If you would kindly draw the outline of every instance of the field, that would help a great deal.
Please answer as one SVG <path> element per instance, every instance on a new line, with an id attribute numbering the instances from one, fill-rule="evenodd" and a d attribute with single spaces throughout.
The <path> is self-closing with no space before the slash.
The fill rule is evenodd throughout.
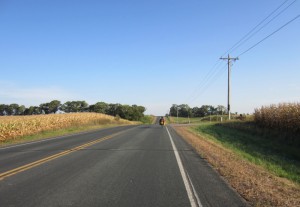
<path id="1" fill-rule="evenodd" d="M 177 123 L 181 124 L 196 123 L 200 123 L 202 120 L 202 118 L 196 118 L 180 117 L 176 118 L 178 117 L 167 116 L 169 117 L 167 119 L 168 123 Z"/>
<path id="2" fill-rule="evenodd" d="M 207 121 L 215 122 L 228 121 L 228 115 L 210 115 L 212 116 L 200 117 L 195 117 L 191 118 L 185 117 L 178 117 L 178 118 L 173 116 L 169 116 L 168 119 L 169 123 L 189 124 L 198 124 Z M 238 119 L 241 118 L 237 115 L 232 115 L 232 119 Z M 248 119 L 246 120 L 253 119 L 253 117 L 251 116 L 246 116 L 248 117 L 243 117 L 243 119 Z"/>
<path id="3" fill-rule="evenodd" d="M 132 122 L 115 117 L 97 113 L 71 113 L 69 114 L 59 114 L 43 115 L 21 116 L 4 116 L 0 117 L 0 143 L 10 142 L 21 137 L 28 136 L 45 132 L 70 128 L 77 128 L 85 126 L 93 126 L 114 125 L 135 124 L 135 122 Z"/>
<path id="4" fill-rule="evenodd" d="M 293 144 L 300 145 L 300 103 L 281 103 L 276 105 L 275 104 L 268 106 L 264 106 L 258 109 L 255 109 L 254 118 L 256 124 L 262 128 L 268 130 L 272 130 L 278 133 L 284 138 L 286 142 Z"/>

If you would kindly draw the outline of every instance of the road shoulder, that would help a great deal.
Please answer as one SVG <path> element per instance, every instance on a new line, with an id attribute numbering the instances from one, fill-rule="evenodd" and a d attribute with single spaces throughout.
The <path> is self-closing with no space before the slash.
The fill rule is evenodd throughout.
<path id="1" fill-rule="evenodd" d="M 170 133 L 171 133 L 179 153 L 186 172 L 189 179 L 193 188 L 196 192 L 202 206 L 218 206 L 245 207 L 249 206 L 247 202 L 221 177 L 205 159 L 196 152 L 190 144 L 183 139 L 181 135 L 176 132 L 173 127 L 169 127 Z"/>
<path id="2" fill-rule="evenodd" d="M 244 198 L 253 206 L 300 206 L 300 192 L 299 187 L 289 181 L 288 180 L 276 177 L 262 168 L 242 159 L 231 151 L 221 146 L 190 131 L 188 127 L 184 126 L 174 126 L 174 128 L 178 134 L 184 138 L 203 158 L 207 160 L 230 185 Z"/>

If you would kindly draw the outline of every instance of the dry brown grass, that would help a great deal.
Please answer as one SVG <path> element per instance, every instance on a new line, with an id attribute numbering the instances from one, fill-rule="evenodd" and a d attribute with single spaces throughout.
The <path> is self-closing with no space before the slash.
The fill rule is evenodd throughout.
<path id="1" fill-rule="evenodd" d="M 11 140 L 21 136 L 32 135 L 44 131 L 54 130 L 59 129 L 63 129 L 68 127 L 88 125 L 95 124 L 99 125 L 110 124 L 130 124 L 134 123 L 126 120 L 118 119 L 114 117 L 102 114 L 96 113 L 71 113 L 69 114 L 58 114 L 44 115 L 22 116 L 14 116 L 0 117 L 0 142 L 3 142 Z"/>
<path id="2" fill-rule="evenodd" d="M 186 127 L 180 126 L 175 127 L 176 131 L 192 145 L 202 157 L 206 158 L 212 165 L 230 184 L 234 188 L 253 206 L 281 206 L 300 207 L 300 186 L 287 180 L 275 176 L 262 168 L 242 159 L 231 151 L 212 141 L 195 134 Z"/>
<path id="3" fill-rule="evenodd" d="M 261 126 L 268 128 L 274 128 L 294 133 L 296 132 L 300 132 L 300 103 L 281 103 L 277 105 L 264 106 L 259 109 L 255 109 L 254 118 L 256 123 L 257 123 Z"/>

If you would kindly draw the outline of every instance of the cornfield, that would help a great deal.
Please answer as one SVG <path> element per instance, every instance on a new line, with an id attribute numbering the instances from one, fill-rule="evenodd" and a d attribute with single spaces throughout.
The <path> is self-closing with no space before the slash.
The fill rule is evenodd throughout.
<path id="1" fill-rule="evenodd" d="M 300 132 L 300 103 L 281 103 L 277 105 L 263 106 L 259 109 L 255 109 L 254 118 L 255 122 L 260 126 L 267 128 L 274 129 L 276 129 L 290 133 L 295 133 L 299 134 Z"/>
<path id="2" fill-rule="evenodd" d="M 69 114 L 57 114 L 43 115 L 21 116 L 10 116 L 0 117 L 0 142 L 7 141 L 22 136 L 35 134 L 44 131 L 60 129 L 66 128 L 74 126 L 91 125 L 95 125 L 97 124 L 101 125 L 108 124 L 131 124 L 132 122 L 115 117 L 107 115 L 96 113 L 73 113 Z"/>

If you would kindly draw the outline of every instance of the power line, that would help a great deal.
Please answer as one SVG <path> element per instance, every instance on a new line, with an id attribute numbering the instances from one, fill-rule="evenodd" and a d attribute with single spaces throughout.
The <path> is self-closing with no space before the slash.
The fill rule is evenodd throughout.
<path id="1" fill-rule="evenodd" d="M 189 102 L 190 99 L 191 101 L 195 99 L 194 96 L 195 96 L 197 91 L 201 90 L 210 80 L 218 71 L 221 65 L 221 61 L 219 59 L 204 77 L 201 81 L 197 86 L 193 92 L 187 100 Z"/>
<path id="2" fill-rule="evenodd" d="M 239 57 L 244 54 L 246 53 L 261 43 L 276 33 L 291 23 L 300 17 L 300 14 L 298 15 L 294 18 L 286 23 L 282 26 L 267 36 L 252 46 L 243 52 L 239 55 L 237 56 Z"/>
<path id="3" fill-rule="evenodd" d="M 224 67 L 223 67 L 217 72 L 212 76 L 211 77 L 208 81 L 203 84 L 203 85 L 204 86 L 199 89 L 199 93 L 188 103 L 192 103 L 197 99 L 198 99 L 200 95 L 201 95 L 205 92 L 207 88 L 221 77 L 222 77 L 221 75 L 225 73 L 223 72 L 227 71 L 223 69 L 225 69 L 225 64 Z"/>
<path id="4" fill-rule="evenodd" d="M 290 0 L 286 0 L 280 5 L 272 12 L 265 18 L 252 29 L 237 42 L 228 50 L 221 55 L 221 56 L 225 56 L 224 55 L 229 53 L 232 52 L 233 49 L 241 42 L 246 38 L 258 27 L 264 22 L 278 10 L 286 3 Z"/>
<path id="5" fill-rule="evenodd" d="M 288 5 L 284 8 L 266 23 L 262 24 L 268 19 L 287 3 L 290 0 L 286 0 L 281 4 L 274 10 L 265 18 L 260 22 L 244 36 L 222 55 L 223 56 L 230 51 L 234 51 L 235 50 L 246 42 L 252 37 L 260 31 L 276 18 L 285 11 L 298 0 L 295 0 Z M 220 69 L 220 65 L 218 65 L 218 60 L 211 69 L 204 77 L 187 100 L 191 100 L 187 102 L 191 103 L 194 102 L 212 83 L 216 81 L 219 75 L 224 71 Z M 236 57 L 239 57 L 247 52 L 268 38 L 295 20 L 299 17 L 299 15 L 293 19 L 272 33 Z M 200 93 L 197 94 L 197 91 L 200 91 Z M 258 30 L 255 29 L 259 28 Z"/>
<path id="6" fill-rule="evenodd" d="M 230 51 L 232 52 L 234 51 L 246 42 L 251 38 L 265 27 L 280 15 L 285 11 L 293 4 L 298 0 L 294 0 L 293 2 L 286 7 L 275 16 L 261 27 L 256 31 L 244 40 L 244 41 L 239 44 L 233 49 Z"/>

